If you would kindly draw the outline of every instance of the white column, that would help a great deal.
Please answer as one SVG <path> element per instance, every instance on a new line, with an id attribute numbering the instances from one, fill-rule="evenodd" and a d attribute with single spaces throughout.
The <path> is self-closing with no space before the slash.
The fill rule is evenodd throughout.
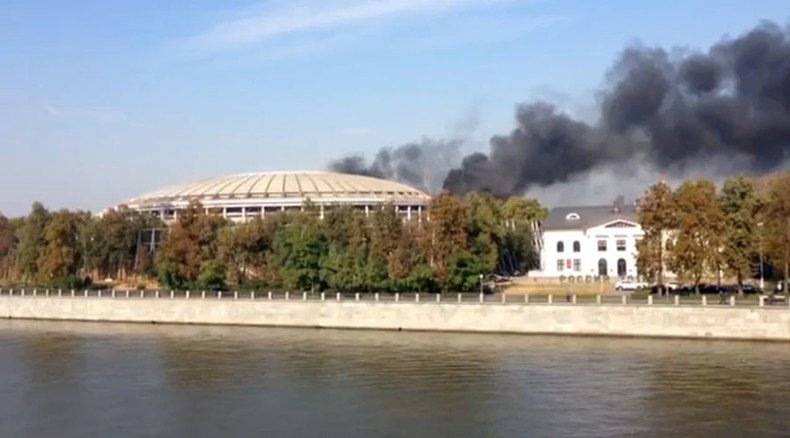
<path id="1" fill-rule="evenodd" d="M 407 220 L 411 221 L 412 217 L 412 209 L 411 205 L 408 205 L 407 208 Z"/>
<path id="2" fill-rule="evenodd" d="M 319 218 L 323 220 L 325 216 L 324 215 L 324 206 L 322 203 L 319 207 Z"/>
<path id="3" fill-rule="evenodd" d="M 368 217 L 369 217 L 369 205 L 366 204 L 365 207 L 365 216 Z"/>

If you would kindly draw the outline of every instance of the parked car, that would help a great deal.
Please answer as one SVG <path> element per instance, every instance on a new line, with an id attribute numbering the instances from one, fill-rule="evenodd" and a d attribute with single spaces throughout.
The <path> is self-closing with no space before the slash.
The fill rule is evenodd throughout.
<path id="1" fill-rule="evenodd" d="M 619 280 L 615 285 L 615 289 L 619 291 L 625 291 L 627 290 L 634 291 L 638 289 L 643 289 L 648 287 L 647 283 L 630 280 Z"/>
<path id="2" fill-rule="evenodd" d="M 774 291 L 774 292 L 779 293 L 785 293 L 787 288 L 785 286 L 784 281 L 778 281 L 775 286 Z"/>

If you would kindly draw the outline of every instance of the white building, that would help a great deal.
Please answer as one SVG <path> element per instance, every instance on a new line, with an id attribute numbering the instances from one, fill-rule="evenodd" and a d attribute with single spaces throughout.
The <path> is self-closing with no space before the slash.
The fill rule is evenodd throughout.
<path id="1" fill-rule="evenodd" d="M 554 278 L 573 276 L 577 278 L 605 276 L 612 278 L 637 278 L 639 274 L 636 267 L 637 255 L 636 243 L 644 236 L 643 230 L 636 220 L 636 207 L 632 205 L 623 205 L 622 200 L 608 206 L 564 207 L 552 209 L 542 226 L 541 272 L 534 276 Z"/>
<path id="2" fill-rule="evenodd" d="M 263 217 L 274 212 L 302 210 L 308 202 L 313 203 L 322 218 L 325 210 L 340 206 L 350 206 L 367 214 L 386 205 L 392 206 L 404 220 L 421 220 L 427 213 L 427 208 L 431 200 L 430 196 L 412 187 L 396 182 L 366 176 L 314 171 L 296 172 L 260 172 L 231 175 L 167 187 L 131 199 L 123 204 L 134 210 L 150 213 L 168 222 L 175 220 L 180 212 L 192 202 L 199 202 L 207 213 L 217 214 L 234 221 L 242 221 L 255 217 Z"/>

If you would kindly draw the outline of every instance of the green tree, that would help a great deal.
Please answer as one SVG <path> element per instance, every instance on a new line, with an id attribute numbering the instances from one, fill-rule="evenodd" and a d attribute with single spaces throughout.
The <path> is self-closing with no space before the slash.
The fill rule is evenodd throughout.
<path id="1" fill-rule="evenodd" d="M 722 258 L 724 241 L 725 221 L 724 214 L 718 202 L 715 185 L 707 180 L 685 181 L 677 190 L 674 197 L 677 210 L 678 226 L 671 253 L 672 269 L 680 275 L 693 281 L 698 294 L 699 284 L 702 278 L 706 273 L 717 272 L 723 263 Z"/>
<path id="2" fill-rule="evenodd" d="M 678 225 L 678 209 L 671 190 L 667 184 L 663 181 L 650 187 L 639 203 L 638 220 L 644 232 L 643 238 L 637 242 L 638 258 L 638 269 L 648 278 L 655 281 L 660 285 L 664 285 L 664 271 L 668 263 L 666 244 L 669 234 L 676 230 Z"/>
<path id="3" fill-rule="evenodd" d="M 46 244 L 45 235 L 45 229 L 50 219 L 50 214 L 39 202 L 33 204 L 31 212 L 26 218 L 22 227 L 19 231 L 19 268 L 22 280 L 29 281 L 37 277 L 39 269 L 39 257 L 43 252 Z"/>
<path id="4" fill-rule="evenodd" d="M 79 234 L 80 229 L 84 220 L 84 215 L 62 210 L 52 216 L 44 230 L 45 246 L 39 257 L 38 263 L 38 280 L 49 285 L 58 280 L 77 276 L 81 264 Z"/>
<path id="5" fill-rule="evenodd" d="M 317 218 L 312 215 L 297 213 L 292 215 L 291 219 L 275 236 L 273 244 L 273 251 L 274 259 L 280 268 L 279 270 L 285 287 L 291 289 L 313 290 L 320 289 L 323 284 L 323 262 L 328 252 L 328 241 L 320 222 Z"/>
<path id="6" fill-rule="evenodd" d="M 725 221 L 724 246 L 723 256 L 727 267 L 736 276 L 739 294 L 743 294 L 743 278 L 751 271 L 751 263 L 757 253 L 758 214 L 761 207 L 761 202 L 751 179 L 742 175 L 725 179 L 719 198 Z"/>

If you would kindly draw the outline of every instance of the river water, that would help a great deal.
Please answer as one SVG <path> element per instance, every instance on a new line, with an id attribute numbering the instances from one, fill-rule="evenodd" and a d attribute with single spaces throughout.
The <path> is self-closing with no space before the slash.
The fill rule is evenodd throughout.
<path id="1" fill-rule="evenodd" d="M 442 437 L 680 436 L 695 437 L 790 436 L 790 344 L 776 343 L 423 333 L 48 322 L 4 320 L 0 322 L 0 437 L 369 437 L 373 436 Z"/>

